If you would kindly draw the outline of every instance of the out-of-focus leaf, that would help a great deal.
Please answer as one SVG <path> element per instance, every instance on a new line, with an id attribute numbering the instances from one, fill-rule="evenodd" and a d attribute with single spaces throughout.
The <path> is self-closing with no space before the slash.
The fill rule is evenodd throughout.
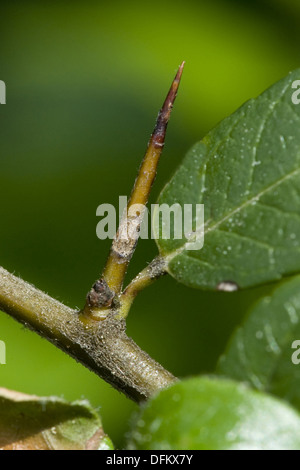
<path id="1" fill-rule="evenodd" d="M 0 388 L 0 450 L 108 450 L 113 448 L 110 440 L 104 433 L 99 415 L 90 406 L 88 402 L 84 401 L 69 403 L 56 397 L 49 397 L 45 398 L 28 395 Z"/>
<path id="2" fill-rule="evenodd" d="M 257 389 L 274 394 L 290 402 L 300 410 L 300 367 L 293 363 L 292 355 L 298 352 L 291 348 L 294 341 L 300 340 L 300 276 L 296 276 L 275 289 L 272 295 L 262 299 L 251 309 L 244 323 L 233 335 L 229 343 L 227 350 L 220 360 L 217 368 L 219 373 L 234 379 L 247 382 Z"/>
<path id="3" fill-rule="evenodd" d="M 166 259 L 169 273 L 179 281 L 191 287 L 210 289 L 223 288 L 248 287 L 279 279 L 286 274 L 300 272 L 300 106 L 295 99 L 300 95 L 293 85 L 296 80 L 300 80 L 300 70 L 296 70 L 257 98 L 246 103 L 232 115 L 224 120 L 201 141 L 192 148 L 174 176 L 164 189 L 158 203 L 171 205 L 177 203 L 183 208 L 185 204 L 205 204 L 205 225 L 198 228 L 198 234 L 204 230 L 205 237 L 203 249 L 186 249 L 193 238 L 175 238 L 173 232 L 170 239 L 158 239 L 158 245 L 161 253 Z"/>
<path id="4" fill-rule="evenodd" d="M 168 450 L 221 450 L 225 449 L 236 450 L 258 450 L 300 449 L 300 418 L 297 412 L 279 400 L 259 392 L 250 390 L 244 385 L 231 381 L 199 377 L 183 381 L 163 391 L 145 405 L 136 421 L 132 431 L 129 445 L 129 449 Z"/>

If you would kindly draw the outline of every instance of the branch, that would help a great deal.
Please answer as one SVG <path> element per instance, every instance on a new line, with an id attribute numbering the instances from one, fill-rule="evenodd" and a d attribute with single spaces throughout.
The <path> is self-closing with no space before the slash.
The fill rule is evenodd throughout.
<path id="1" fill-rule="evenodd" d="M 76 311 L 55 300 L 26 282 L 16 277 L 0 267 L 0 309 L 51 342 L 79 362 L 88 368 L 118 390 L 124 393 L 133 400 L 139 402 L 147 399 L 154 393 L 176 381 L 175 377 L 139 348 L 126 334 L 124 321 L 117 320 L 113 315 L 108 315 L 104 321 L 88 321 Z"/>
<path id="2" fill-rule="evenodd" d="M 176 97 L 184 66 L 184 61 L 180 66 L 158 116 L 154 130 L 149 141 L 147 150 L 139 170 L 126 211 L 116 235 L 113 241 L 109 256 L 102 276 L 111 291 L 118 295 L 121 291 L 124 278 L 130 261 L 134 252 L 139 236 L 140 228 L 143 218 L 144 212 L 154 180 L 155 180 L 158 164 L 164 145 L 166 132 L 172 108 Z"/>
<path id="3" fill-rule="evenodd" d="M 133 302 L 137 295 L 145 288 L 153 283 L 157 279 L 166 274 L 167 274 L 165 261 L 161 256 L 157 256 L 152 262 L 133 279 L 123 292 L 120 298 L 120 304 L 117 313 L 117 318 L 126 318 Z"/>
<path id="4" fill-rule="evenodd" d="M 162 258 L 158 257 L 132 281 L 122 294 L 121 292 L 124 277 L 139 237 L 139 233 L 144 211 L 156 173 L 158 163 L 164 144 L 166 131 L 172 107 L 176 97 L 183 69 L 184 61 L 179 68 L 159 115 L 126 210 L 118 231 L 113 241 L 111 250 L 101 279 L 96 282 L 88 294 L 84 309 L 80 312 L 71 309 L 0 267 L 0 309 L 54 344 L 76 360 L 90 369 L 115 388 L 124 393 L 130 398 L 138 402 L 144 400 L 177 380 L 174 376 L 139 348 L 126 334 L 125 318 L 134 299 L 139 291 L 165 273 L 165 265 Z"/>

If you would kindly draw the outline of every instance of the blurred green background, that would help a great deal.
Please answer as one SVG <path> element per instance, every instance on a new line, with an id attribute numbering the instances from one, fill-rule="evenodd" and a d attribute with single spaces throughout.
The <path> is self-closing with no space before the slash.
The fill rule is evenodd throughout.
<path id="1" fill-rule="evenodd" d="M 88 1 L 1 2 L 0 78 L 7 85 L 7 104 L 0 107 L 0 143 L 1 199 L 0 264 L 72 307 L 81 307 L 92 283 L 98 276 L 107 257 L 110 242 L 96 239 L 96 207 L 103 202 L 117 204 L 119 195 L 129 194 L 157 114 L 175 72 L 182 60 L 186 61 L 183 79 L 168 131 L 167 142 L 151 199 L 153 203 L 189 148 L 212 127 L 242 104 L 300 65 L 300 2 L 296 0 L 237 0 L 131 1 L 98 2 Z M 254 301 L 273 286 L 230 294 L 194 291 L 176 283 L 172 278 L 165 277 L 142 293 L 135 303 L 128 319 L 128 332 L 142 348 L 178 376 L 211 372 L 231 333 Z M 43 395 L 55 394 L 72 400 L 84 397 L 101 410 L 105 428 L 118 448 L 122 448 L 129 418 L 136 406 L 97 377 L 36 335 L 26 330 L 4 314 L 0 312 L 0 339 L 7 343 L 7 365 L 0 365 L 0 385 L 28 393 Z M 128 274 L 128 280 L 153 259 L 157 251 L 154 241 L 142 240 L 139 245 Z"/>

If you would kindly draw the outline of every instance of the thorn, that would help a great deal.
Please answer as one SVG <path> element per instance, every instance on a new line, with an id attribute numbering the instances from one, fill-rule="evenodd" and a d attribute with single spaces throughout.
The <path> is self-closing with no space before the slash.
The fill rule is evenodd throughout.
<path id="1" fill-rule="evenodd" d="M 151 141 L 154 146 L 158 148 L 163 147 L 168 123 L 173 105 L 176 98 L 179 86 L 181 79 L 185 61 L 183 61 L 179 68 L 173 81 L 169 91 L 162 107 L 158 115 L 155 128 L 151 137 Z"/>

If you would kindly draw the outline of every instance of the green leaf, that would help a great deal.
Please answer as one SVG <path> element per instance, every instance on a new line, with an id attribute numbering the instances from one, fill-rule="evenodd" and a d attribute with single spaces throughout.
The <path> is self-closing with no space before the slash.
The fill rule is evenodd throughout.
<path id="1" fill-rule="evenodd" d="M 293 104 L 292 98 L 296 91 L 291 85 L 300 78 L 300 69 L 290 74 L 256 99 L 251 100 L 223 121 L 200 142 L 193 147 L 174 176 L 161 193 L 159 204 L 190 204 L 204 204 L 205 212 L 204 235 L 204 248 L 196 250 L 187 250 L 187 245 L 192 239 L 174 239 L 174 231 L 169 240 L 160 238 L 158 244 L 161 254 L 166 258 L 168 272 L 179 281 L 191 287 L 210 289 L 215 289 L 222 283 L 221 288 L 234 288 L 234 284 L 225 284 L 230 281 L 243 288 L 279 279 L 286 275 L 300 271 L 300 105 Z"/>
<path id="2" fill-rule="evenodd" d="M 111 441 L 104 433 L 99 415 L 91 408 L 88 402 L 84 401 L 69 403 L 56 397 L 49 397 L 45 398 L 28 395 L 0 388 L 0 450 L 104 450 L 113 449 Z"/>
<path id="3" fill-rule="evenodd" d="M 220 359 L 217 370 L 221 374 L 239 381 L 244 381 L 259 390 L 266 391 L 283 398 L 291 403 L 300 410 L 300 365 L 293 364 L 292 357 L 294 353 L 297 357 L 297 350 L 292 349 L 292 345 L 296 340 L 300 340 L 300 276 L 297 276 L 275 289 L 272 295 L 262 299 L 252 308 L 243 325 L 233 334 L 226 352 Z"/>
<path id="4" fill-rule="evenodd" d="M 162 450 L 221 450 L 225 449 L 236 450 L 258 450 L 300 449 L 300 417 L 297 412 L 284 403 L 274 398 L 256 391 L 250 390 L 244 385 L 230 381 L 207 378 L 202 377 L 185 380 L 163 391 L 144 406 L 134 425 L 129 445 L 129 449 Z"/>

